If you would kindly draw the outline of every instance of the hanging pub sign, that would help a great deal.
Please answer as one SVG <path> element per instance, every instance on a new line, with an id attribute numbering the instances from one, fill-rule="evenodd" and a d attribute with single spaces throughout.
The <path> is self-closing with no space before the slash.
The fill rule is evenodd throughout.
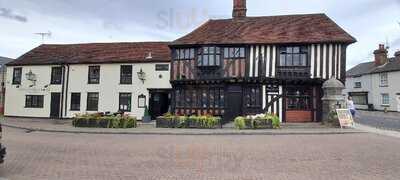
<path id="1" fill-rule="evenodd" d="M 337 114 L 337 118 L 338 117 L 341 128 L 350 127 L 350 128 L 354 128 L 355 124 L 353 118 L 349 109 L 338 109 L 336 110 Z"/>

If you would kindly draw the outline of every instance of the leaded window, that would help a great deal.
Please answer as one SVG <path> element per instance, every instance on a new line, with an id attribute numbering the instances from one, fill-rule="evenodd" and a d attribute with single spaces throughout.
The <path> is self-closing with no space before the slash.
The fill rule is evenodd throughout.
<path id="1" fill-rule="evenodd" d="M 244 58 L 245 58 L 245 48 L 243 47 L 228 47 L 224 48 L 224 58 L 227 59 Z"/>
<path id="2" fill-rule="evenodd" d="M 187 48 L 183 49 L 176 49 L 175 52 L 175 58 L 173 59 L 178 60 L 187 60 L 194 59 L 195 52 L 194 48 Z"/>
<path id="3" fill-rule="evenodd" d="M 311 98 L 309 90 L 306 88 L 288 88 L 286 92 L 287 96 L 287 101 L 286 99 L 287 106 L 287 110 L 294 110 L 307 111 L 311 109 Z"/>
<path id="4" fill-rule="evenodd" d="M 218 47 L 202 47 L 201 49 L 200 47 L 198 54 L 198 58 L 197 65 L 201 67 L 205 67 L 220 66 L 221 64 L 220 60 L 221 58 L 221 49 Z"/>
<path id="5" fill-rule="evenodd" d="M 205 109 L 210 108 L 210 109 L 217 108 L 223 108 L 225 103 L 224 96 L 224 92 L 223 88 L 219 87 L 215 87 L 207 88 L 198 87 L 194 89 L 179 89 L 175 91 L 175 103 L 177 108 L 201 108 Z"/>
<path id="6" fill-rule="evenodd" d="M 279 65 L 282 66 L 290 67 L 293 66 L 307 66 L 307 64 L 308 48 L 305 46 L 289 46 L 285 47 L 281 47 L 280 50 L 280 61 Z"/>
<path id="7" fill-rule="evenodd" d="M 262 100 L 261 93 L 261 88 L 259 87 L 247 87 L 245 90 L 244 95 L 245 93 L 245 104 L 247 108 L 257 108 L 261 107 L 261 98 Z"/>

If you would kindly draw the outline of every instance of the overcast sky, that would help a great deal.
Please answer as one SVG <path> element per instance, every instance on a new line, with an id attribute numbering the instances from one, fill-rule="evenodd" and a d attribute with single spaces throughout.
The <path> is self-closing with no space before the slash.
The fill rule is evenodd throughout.
<path id="1" fill-rule="evenodd" d="M 232 0 L 83 0 L 0 0 L 0 56 L 16 58 L 42 43 L 42 38 L 34 33 L 51 32 L 51 37 L 45 37 L 43 42 L 48 44 L 61 43 L 118 42 L 145 41 L 172 41 L 189 32 L 203 23 L 210 18 L 231 18 Z M 379 43 L 389 43 L 391 57 L 395 51 L 400 49 L 400 0 L 270 0 L 247 0 L 248 10 L 248 16 L 258 16 L 313 13 L 325 13 L 359 41 L 348 48 L 348 62 L 347 67 L 349 68 L 361 62 L 373 60 L 373 50 L 377 48 Z"/>

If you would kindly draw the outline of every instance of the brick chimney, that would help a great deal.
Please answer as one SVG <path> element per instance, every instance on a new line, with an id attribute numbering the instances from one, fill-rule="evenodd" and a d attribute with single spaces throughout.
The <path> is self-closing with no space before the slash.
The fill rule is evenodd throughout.
<path id="1" fill-rule="evenodd" d="M 380 66 L 386 64 L 388 61 L 388 53 L 387 49 L 386 49 L 384 44 L 379 44 L 379 49 L 378 49 L 374 51 L 375 59 L 375 64 L 376 66 Z"/>
<path id="2" fill-rule="evenodd" d="M 246 7 L 246 0 L 233 0 L 233 14 L 233 18 L 241 18 L 246 17 L 247 8 Z"/>

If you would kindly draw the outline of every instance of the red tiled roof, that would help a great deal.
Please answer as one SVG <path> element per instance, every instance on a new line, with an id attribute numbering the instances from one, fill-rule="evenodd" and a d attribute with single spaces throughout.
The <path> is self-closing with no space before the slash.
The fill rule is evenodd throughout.
<path id="1" fill-rule="evenodd" d="M 54 45 L 48 44 L 41 45 L 28 52 L 15 60 L 7 64 L 12 66 L 21 65 L 33 65 L 56 64 L 79 64 L 114 63 L 135 63 L 158 62 L 171 62 L 171 54 L 168 46 L 169 42 L 134 42 L 132 43 L 101 43 L 79 44 Z M 152 59 L 145 59 L 151 51 Z"/>
<path id="2" fill-rule="evenodd" d="M 353 43 L 357 40 L 346 32 L 327 16 L 324 14 L 306 14 L 304 15 L 292 15 L 276 16 L 254 17 L 248 17 L 237 19 L 232 19 L 210 20 L 192 32 L 185 36 L 174 41 L 171 45 L 207 44 L 272 44 L 295 43 L 313 43 L 332 42 Z"/>

